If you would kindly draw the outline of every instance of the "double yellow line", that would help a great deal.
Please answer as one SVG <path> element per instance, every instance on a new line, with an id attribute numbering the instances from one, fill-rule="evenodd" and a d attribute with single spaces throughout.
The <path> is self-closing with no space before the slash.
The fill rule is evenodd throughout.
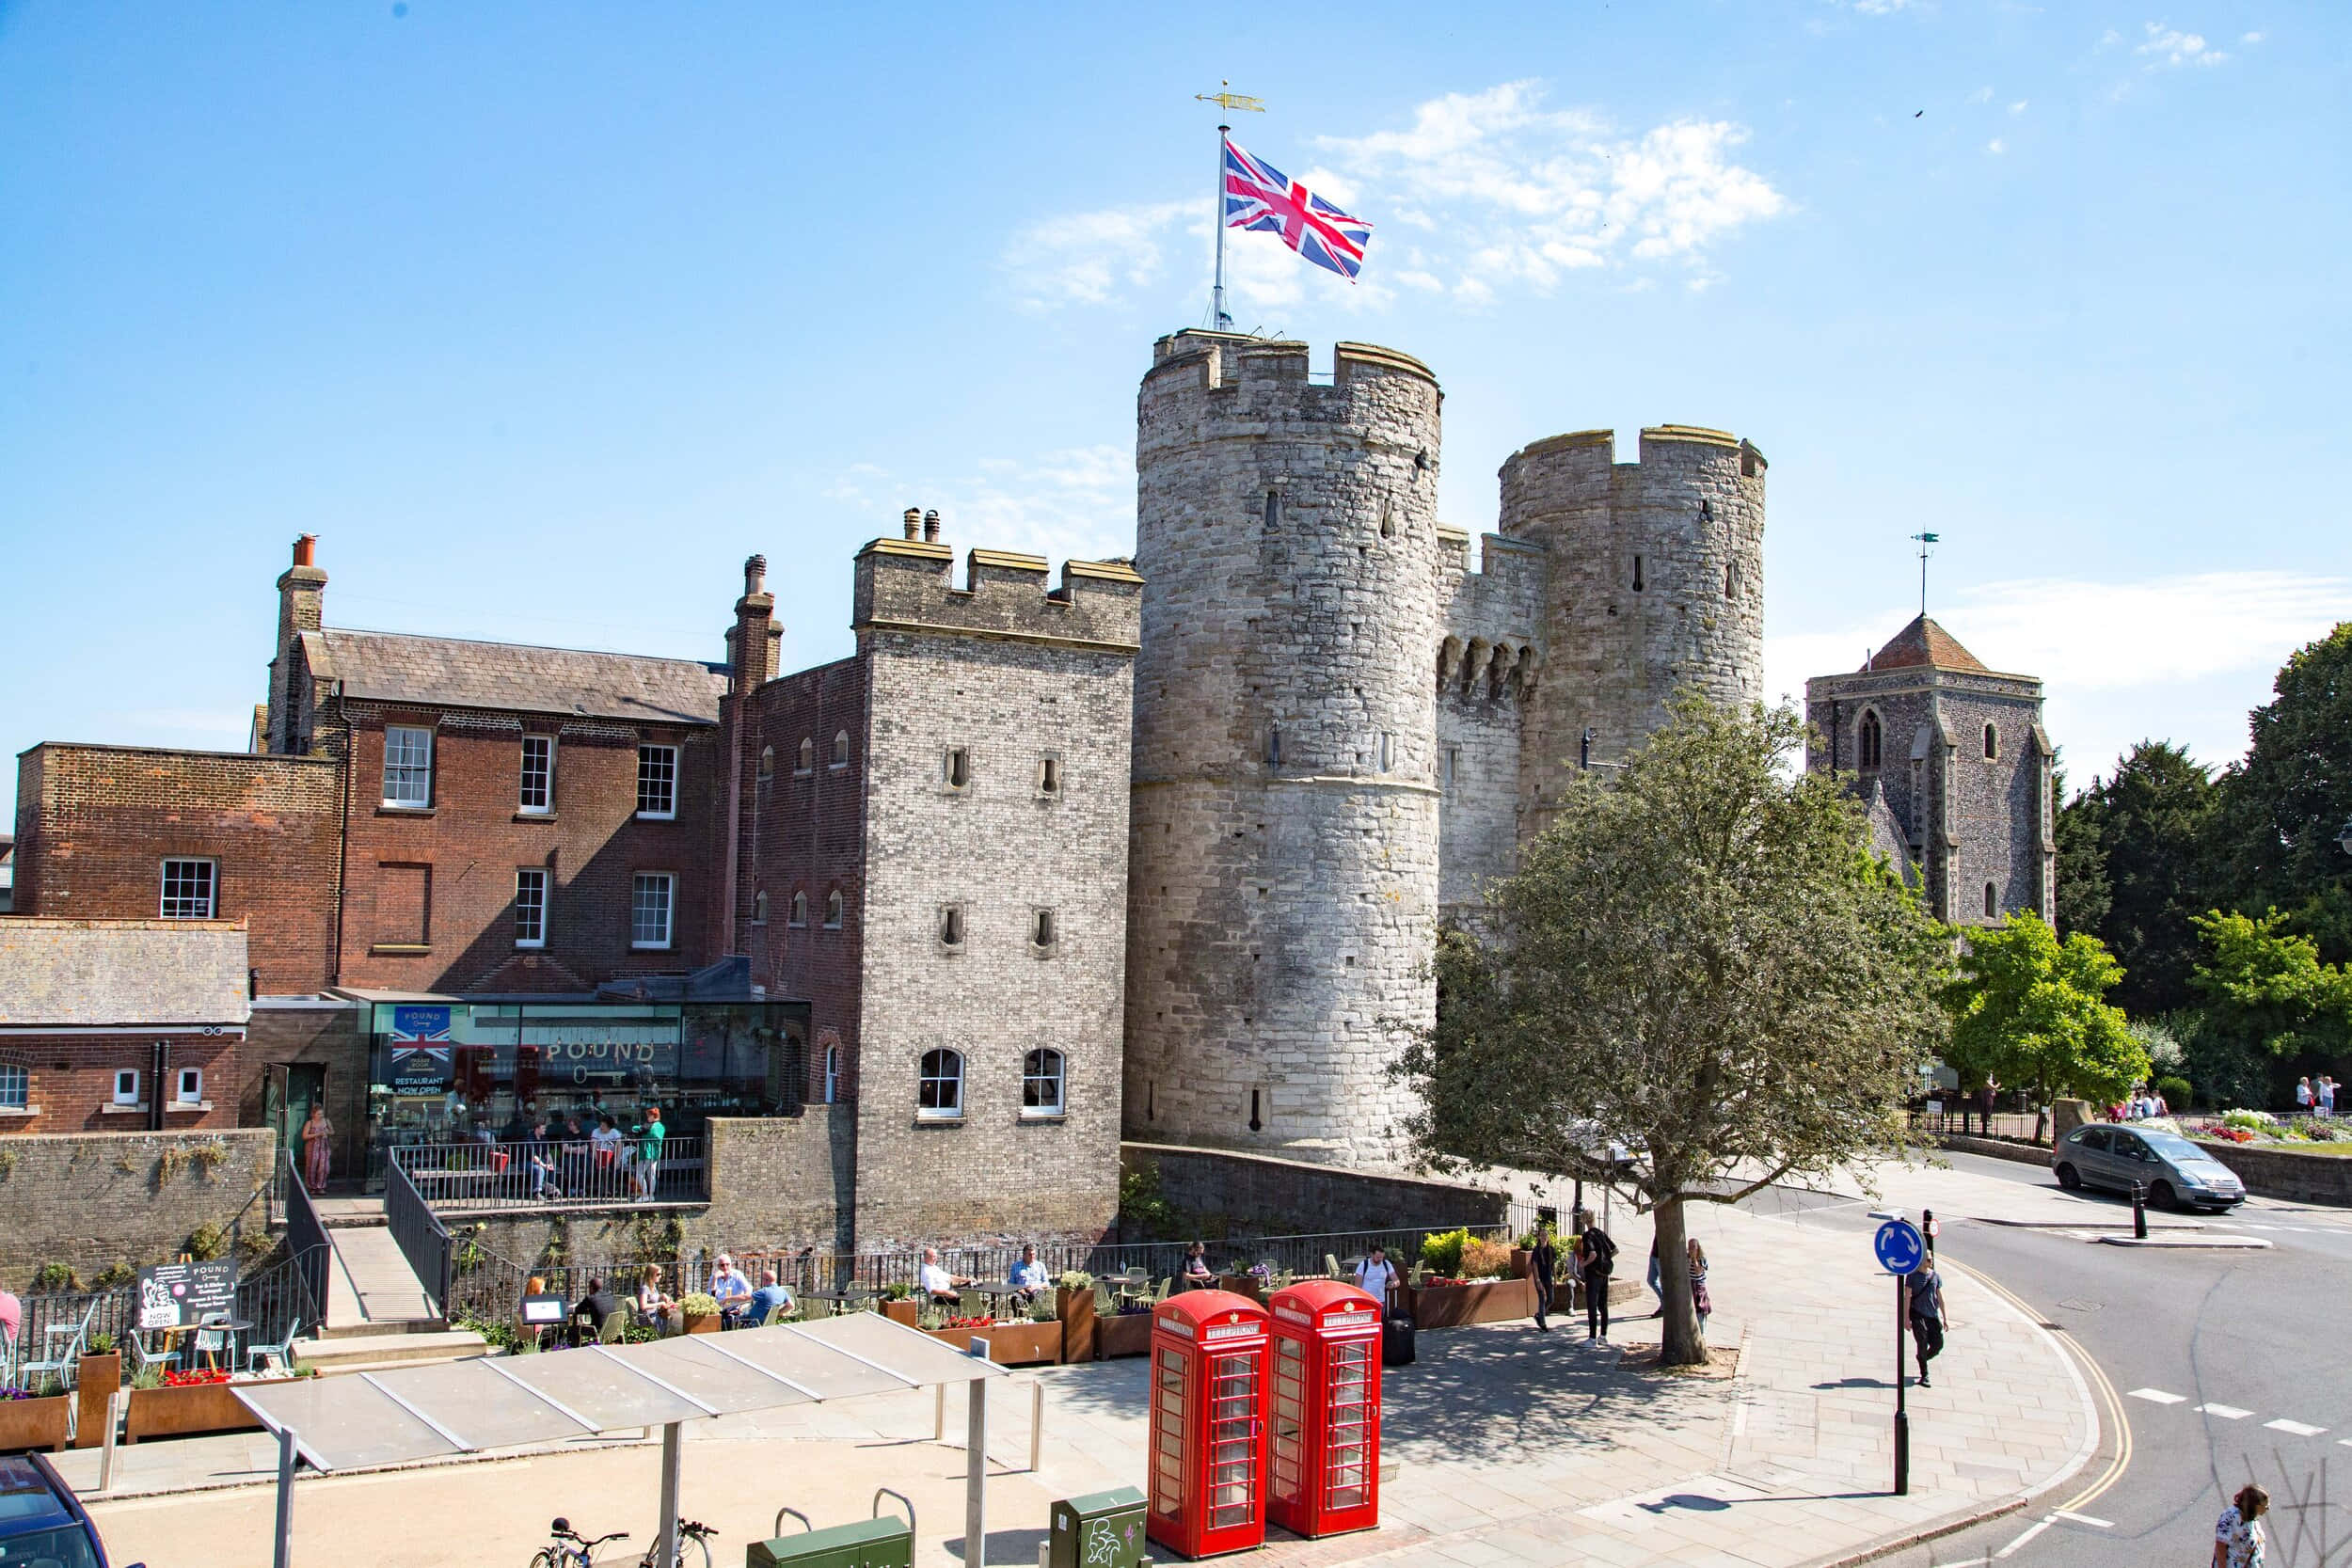
<path id="1" fill-rule="evenodd" d="M 2096 1361 L 2062 1328 L 2049 1324 L 2050 1331 L 2085 1373 L 2106 1414 L 2116 1436 L 2116 1451 L 2108 1466 L 2090 1484 L 2058 1507 L 2057 1513 L 2077 1512 L 2114 1485 L 2127 1468 L 2134 1454 L 2134 1435 L 2119 1392 Z M 1939 1266 L 1956 1267 L 2010 1305 L 2036 1324 L 2047 1324 L 2042 1313 L 1982 1272 L 1963 1264 L 1946 1264 L 1939 1259 Z"/>

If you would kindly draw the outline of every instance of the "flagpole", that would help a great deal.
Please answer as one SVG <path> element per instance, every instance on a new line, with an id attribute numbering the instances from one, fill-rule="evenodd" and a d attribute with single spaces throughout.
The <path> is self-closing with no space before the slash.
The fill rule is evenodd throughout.
<path id="1" fill-rule="evenodd" d="M 1231 128 L 1230 123 L 1220 123 L 1217 129 L 1219 144 L 1213 221 L 1216 233 L 1216 256 L 1213 290 L 1212 330 L 1224 331 L 1231 326 L 1231 319 L 1225 311 L 1225 273 L 1226 228 L 1225 223 L 1226 146 Z"/>

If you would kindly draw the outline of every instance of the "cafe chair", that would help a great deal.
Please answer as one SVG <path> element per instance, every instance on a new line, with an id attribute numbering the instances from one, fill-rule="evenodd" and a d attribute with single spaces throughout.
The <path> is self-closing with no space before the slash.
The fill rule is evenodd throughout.
<path id="1" fill-rule="evenodd" d="M 231 1319 L 225 1311 L 206 1314 L 199 1323 L 195 1338 L 195 1353 L 211 1366 L 217 1367 L 221 1354 L 231 1350 L 230 1334 L 226 1326 Z"/>
<path id="2" fill-rule="evenodd" d="M 613 1344 L 623 1342 L 630 1316 L 627 1307 L 605 1316 L 598 1326 L 597 1342 L 604 1344 Z"/>
<path id="3" fill-rule="evenodd" d="M 93 1301 L 78 1324 L 49 1323 L 44 1330 L 44 1354 L 42 1359 L 26 1362 L 20 1370 L 24 1386 L 36 1386 L 40 1378 L 54 1374 L 64 1387 L 71 1389 L 76 1386 L 79 1359 L 86 1347 L 90 1325 L 98 1312 L 98 1303 Z"/>
<path id="4" fill-rule="evenodd" d="M 278 1370 L 291 1374 L 294 1370 L 293 1342 L 302 1327 L 301 1319 L 296 1315 L 290 1318 L 284 1337 L 277 1342 L 247 1346 L 246 1354 L 246 1371 L 253 1372 L 267 1370 L 271 1362 L 275 1362 Z"/>

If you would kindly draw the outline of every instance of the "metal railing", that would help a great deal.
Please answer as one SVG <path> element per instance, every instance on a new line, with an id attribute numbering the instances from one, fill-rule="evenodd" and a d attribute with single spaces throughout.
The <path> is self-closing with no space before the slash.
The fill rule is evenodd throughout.
<path id="1" fill-rule="evenodd" d="M 332 1244 L 300 1174 L 281 1149 L 278 1162 L 278 1173 L 282 1190 L 290 1262 L 301 1274 L 304 1289 L 315 1314 L 309 1321 L 323 1327 L 326 1305 L 329 1297 L 329 1273 L 333 1258 Z"/>
<path id="2" fill-rule="evenodd" d="M 450 1234 L 398 1161 L 389 1166 L 383 1206 L 390 1233 L 421 1287 L 430 1296 L 437 1312 L 448 1317 L 452 1291 L 453 1245 Z"/>
<path id="3" fill-rule="evenodd" d="M 311 1278 L 322 1275 L 326 1253 L 323 1242 L 310 1253 L 282 1257 L 269 1266 L 240 1276 L 235 1287 L 233 1316 L 252 1325 L 243 1332 L 246 1345 L 280 1342 L 293 1332 L 311 1332 L 324 1322 L 324 1296 L 314 1291 Z M 87 1322 L 89 1336 L 105 1334 L 119 1347 L 137 1328 L 139 1291 L 134 1285 L 105 1291 L 33 1294 L 22 1298 L 22 1326 L 14 1367 L 40 1357 L 49 1344 L 48 1328 L 73 1329 Z M 126 1358 L 126 1379 L 135 1366 Z"/>
<path id="4" fill-rule="evenodd" d="M 295 1332 L 313 1335 L 324 1326 L 326 1300 L 326 1273 L 331 1259 L 331 1248 L 322 1240 L 254 1274 L 241 1276 L 237 1284 L 235 1316 L 253 1326 L 245 1332 L 244 1345 L 279 1344 Z M 289 1186 L 299 1188 L 298 1180 Z"/>
<path id="5" fill-rule="evenodd" d="M 432 1210 L 447 1213 L 521 1208 L 591 1209 L 653 1202 L 699 1202 L 707 1199 L 707 1140 L 698 1136 L 667 1137 L 658 1163 L 641 1160 L 637 1142 L 626 1140 L 617 1150 L 599 1150 L 585 1143 L 565 1141 L 394 1145 L 383 1150 L 386 1190 L 389 1194 L 392 1169 L 403 1171 Z"/>
<path id="6" fill-rule="evenodd" d="M 2029 1142 L 2036 1138 L 2038 1116 L 2032 1112 L 1983 1112 L 1979 1110 L 1954 1108 L 1937 1112 L 1915 1110 L 1910 1113 L 1911 1129 L 1917 1132 L 1982 1136 Z M 2040 1130 L 2046 1138 L 2049 1122 L 2041 1118 Z"/>

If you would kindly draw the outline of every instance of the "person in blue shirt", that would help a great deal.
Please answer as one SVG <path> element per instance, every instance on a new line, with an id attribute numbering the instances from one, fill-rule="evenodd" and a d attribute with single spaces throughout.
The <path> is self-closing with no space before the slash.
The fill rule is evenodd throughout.
<path id="1" fill-rule="evenodd" d="M 755 1327 L 765 1323 L 772 1316 L 780 1316 L 792 1310 L 794 1304 L 788 1289 L 780 1284 L 773 1269 L 765 1269 L 760 1272 L 758 1288 L 751 1292 L 749 1304 L 740 1315 L 741 1326 Z"/>
<path id="2" fill-rule="evenodd" d="M 1017 1301 L 1025 1307 L 1048 1288 L 1050 1282 L 1046 1268 L 1037 1259 L 1035 1244 L 1024 1244 L 1020 1260 L 1011 1269 L 1009 1282 L 1014 1289 Z"/>

